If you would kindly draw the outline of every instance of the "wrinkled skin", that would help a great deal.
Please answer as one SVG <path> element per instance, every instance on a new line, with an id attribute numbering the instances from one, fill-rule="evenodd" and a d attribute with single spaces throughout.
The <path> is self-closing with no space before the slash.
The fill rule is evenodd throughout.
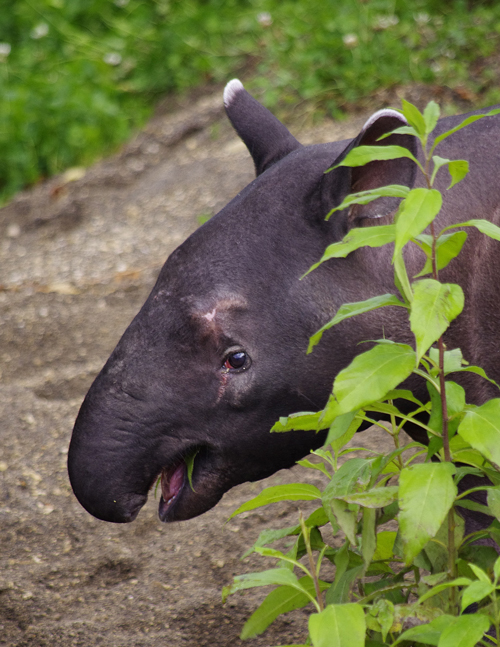
<path id="1" fill-rule="evenodd" d="M 323 264 L 303 280 L 298 280 L 321 255 L 328 244 L 340 240 L 350 228 L 389 222 L 398 203 L 388 199 L 334 214 L 327 223 L 324 216 L 350 192 L 388 184 L 422 185 L 410 160 L 373 163 L 361 169 L 338 168 L 327 174 L 323 172 L 344 156 L 347 148 L 362 144 L 399 144 L 417 153 L 413 137 L 395 134 L 377 143 L 379 136 L 402 125 L 402 117 L 390 110 L 375 114 L 355 140 L 304 147 L 236 82 L 230 82 L 224 96 L 228 116 L 253 155 L 258 177 L 220 212 L 188 238 L 167 260 L 146 303 L 132 322 L 86 396 L 75 424 L 68 460 L 71 483 L 78 500 L 94 517 L 115 522 L 132 522 L 146 500 L 148 492 L 161 473 L 162 494 L 159 511 L 162 521 L 189 519 L 213 507 L 227 490 L 240 482 L 258 480 L 288 466 L 322 443 L 324 432 L 268 433 L 277 418 L 298 411 L 316 411 L 325 405 L 335 375 L 367 346 L 358 347 L 360 341 L 381 336 L 412 344 L 403 308 L 386 308 L 357 317 L 331 329 L 311 355 L 305 355 L 309 337 L 334 315 L 340 304 L 394 291 L 390 248 L 364 249 Z M 459 259 L 452 262 L 440 278 L 460 282 L 466 294 L 466 309 L 447 334 L 448 347 L 460 346 L 467 361 L 483 366 L 494 379 L 500 380 L 495 346 L 499 324 L 497 304 L 500 244 L 471 233 Z M 469 159 L 472 173 L 446 196 L 438 226 L 475 217 L 499 221 L 500 185 L 493 170 L 499 166 L 498 154 L 490 144 L 500 138 L 500 119 L 487 118 L 452 136 L 437 152 L 443 157 Z M 470 375 L 465 382 L 469 401 L 478 403 L 496 395 L 490 384 Z M 415 246 L 406 256 L 410 274 L 420 270 L 425 259 Z M 421 399 L 427 399 L 425 386 L 415 378 L 407 383 Z M 187 462 L 195 453 L 192 490 L 187 482 Z M 460 117 L 440 121 L 441 133 L 462 121 Z M 440 190 L 447 186 L 446 172 L 442 171 Z"/>

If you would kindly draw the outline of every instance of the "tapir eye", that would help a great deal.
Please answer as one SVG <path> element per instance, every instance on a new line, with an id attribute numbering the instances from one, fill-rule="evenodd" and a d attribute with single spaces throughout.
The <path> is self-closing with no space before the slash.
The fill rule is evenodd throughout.
<path id="1" fill-rule="evenodd" d="M 249 364 L 250 359 L 246 352 L 242 351 L 239 351 L 228 354 L 224 362 L 223 368 L 230 370 L 241 369 L 247 367 Z"/>

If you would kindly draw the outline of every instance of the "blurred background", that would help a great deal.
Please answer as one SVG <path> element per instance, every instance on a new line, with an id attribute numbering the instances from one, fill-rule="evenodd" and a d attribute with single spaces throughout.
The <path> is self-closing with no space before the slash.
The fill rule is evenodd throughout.
<path id="1" fill-rule="evenodd" d="M 157 110 L 169 105 L 165 98 L 189 92 L 203 92 L 238 75 L 267 106 L 282 115 L 288 111 L 315 119 L 331 114 L 337 118 L 360 107 L 379 107 L 388 91 L 414 84 L 429 86 L 437 97 L 444 87 L 458 99 L 477 108 L 500 101 L 500 3 L 495 1 L 443 0 L 0 0 L 0 206 L 19 190 L 70 167 L 87 165 L 116 149 Z"/>

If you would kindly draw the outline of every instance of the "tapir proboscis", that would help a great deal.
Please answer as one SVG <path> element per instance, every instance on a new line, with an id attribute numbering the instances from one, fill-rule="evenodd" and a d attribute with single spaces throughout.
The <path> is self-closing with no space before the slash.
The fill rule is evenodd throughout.
<path id="1" fill-rule="evenodd" d="M 112 522 L 131 522 L 137 515 L 154 483 L 161 476 L 160 520 L 165 521 L 185 520 L 212 508 L 227 490 L 242 482 L 259 480 L 287 467 L 324 442 L 324 433 L 305 432 L 269 433 L 277 418 L 296 412 L 320 410 L 326 404 L 335 376 L 362 350 L 361 341 L 383 337 L 413 344 L 405 308 L 387 307 L 355 317 L 329 330 L 311 354 L 306 354 L 309 337 L 332 318 L 340 305 L 395 291 L 390 247 L 359 249 L 345 258 L 328 260 L 302 280 L 298 280 L 321 257 L 327 245 L 342 239 L 351 228 L 389 222 L 399 205 L 395 198 L 381 198 L 369 204 L 338 211 L 326 222 L 325 215 L 351 192 L 392 184 L 423 186 L 411 159 L 377 162 L 355 169 L 340 166 L 325 174 L 356 146 L 398 144 L 421 156 L 414 137 L 402 133 L 379 138 L 406 123 L 399 112 L 385 108 L 372 116 L 355 139 L 305 147 L 235 79 L 225 87 L 224 102 L 229 119 L 252 155 L 257 177 L 223 209 L 193 234 L 169 256 L 151 293 L 90 388 L 76 420 L 68 456 L 69 478 L 78 501 L 94 516 Z M 465 360 L 483 367 L 489 376 L 500 382 L 498 339 L 500 335 L 500 244 L 477 233 L 470 233 L 461 254 L 439 275 L 442 280 L 459 283 L 465 292 L 465 309 L 445 334 L 448 348 L 461 347 Z M 445 195 L 437 226 L 483 217 L 500 225 L 500 116 L 481 119 L 446 139 L 436 151 L 443 158 L 469 160 L 469 176 L 447 193 L 448 173 L 441 171 L 436 185 Z M 469 402 L 479 404 L 497 395 L 494 385 L 470 373 L 462 380 Z M 425 259 L 417 246 L 410 246 L 405 258 L 410 276 L 421 270 Z M 423 380 L 415 376 L 405 383 L 421 401 L 429 398 Z M 462 121 L 463 116 L 440 119 L 435 134 L 449 130 Z M 192 486 L 188 484 L 186 460 L 195 453 Z"/>

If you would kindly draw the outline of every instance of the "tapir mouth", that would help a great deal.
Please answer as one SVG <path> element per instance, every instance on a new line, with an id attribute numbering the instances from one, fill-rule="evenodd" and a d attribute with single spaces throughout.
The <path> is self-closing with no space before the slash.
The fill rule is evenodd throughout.
<path id="1" fill-rule="evenodd" d="M 171 467 L 163 469 L 160 476 L 161 492 L 161 497 L 159 505 L 159 516 L 161 521 L 166 522 L 172 507 L 180 495 L 185 485 L 187 477 L 187 466 L 183 460 Z"/>

